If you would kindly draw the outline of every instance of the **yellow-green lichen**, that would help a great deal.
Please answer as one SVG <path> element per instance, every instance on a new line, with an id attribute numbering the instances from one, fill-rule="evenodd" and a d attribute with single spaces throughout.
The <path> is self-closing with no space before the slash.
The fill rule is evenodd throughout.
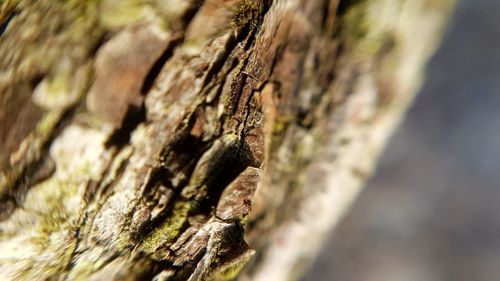
<path id="1" fill-rule="evenodd" d="M 79 262 L 75 264 L 74 268 L 72 268 L 70 275 L 71 278 L 80 279 L 86 279 L 93 273 L 103 266 L 103 261 L 99 260 L 97 261 L 89 261 Z"/>
<path id="2" fill-rule="evenodd" d="M 51 179 L 34 186 L 28 193 L 23 204 L 23 208 L 15 211 L 11 218 L 11 222 L 17 224 L 17 228 L 12 228 L 10 232 L 5 232 L 0 235 L 3 241 L 13 241 L 2 246 L 4 258 L 10 256 L 13 260 L 20 255 L 30 255 L 34 257 L 38 254 L 46 255 L 46 259 L 26 259 L 22 270 L 18 271 L 21 280 L 47 279 L 51 276 L 63 272 L 70 259 L 76 244 L 75 231 L 80 209 L 75 207 L 72 203 L 77 195 L 77 186 Z M 22 240 L 22 252 L 14 246 Z"/>
<path id="3" fill-rule="evenodd" d="M 37 86 L 33 92 L 32 99 L 35 104 L 48 110 L 55 110 L 68 107 L 73 104 L 85 93 L 89 83 L 90 71 L 89 65 L 80 66 L 75 72 L 72 68 L 73 66 L 68 59 L 62 59 L 60 63 L 56 66 L 57 70 L 52 71 L 55 73 L 46 76 Z"/>
<path id="4" fill-rule="evenodd" d="M 129 25 L 138 22 L 143 21 L 148 13 L 150 8 L 145 0 L 105 0 L 100 3 L 99 10 L 99 20 L 102 26 L 106 27 L 104 28 L 114 29 Z"/>
<path id="5" fill-rule="evenodd" d="M 388 21 L 391 17 L 395 17 L 391 13 L 398 10 L 391 8 L 399 6 L 399 3 L 393 3 L 393 1 L 380 0 L 374 1 L 366 1 L 357 1 L 352 6 L 348 7 L 346 12 L 342 19 L 341 31 L 345 37 L 346 49 L 350 51 L 353 56 L 362 59 L 376 55 L 386 43 L 389 28 Z M 387 7 L 389 4 L 391 7 Z"/>
<path id="6" fill-rule="evenodd" d="M 278 133 L 282 132 L 287 128 L 289 124 L 293 122 L 297 119 L 295 115 L 280 115 L 275 118 L 273 125 L 273 131 L 274 133 Z"/>

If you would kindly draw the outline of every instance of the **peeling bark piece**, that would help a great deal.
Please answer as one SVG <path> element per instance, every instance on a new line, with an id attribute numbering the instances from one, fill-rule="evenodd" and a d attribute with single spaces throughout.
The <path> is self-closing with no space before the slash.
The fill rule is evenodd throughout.
<path id="1" fill-rule="evenodd" d="M 207 247 L 204 253 L 197 263 L 195 269 L 187 281 L 222 280 L 230 280 L 234 278 L 246 263 L 256 252 L 249 248 L 243 237 L 243 231 L 241 225 L 236 223 L 229 223 L 214 221 L 210 221 L 192 238 L 192 242 L 188 247 L 193 247 L 197 249 L 199 254 L 199 247 L 196 242 L 204 242 L 201 247 Z M 188 253 L 194 253 L 191 249 Z"/>
<path id="2" fill-rule="evenodd" d="M 89 111 L 113 125 L 114 128 L 120 128 L 127 112 L 130 106 L 141 107 L 143 100 L 141 90 L 150 71 L 153 67 L 155 63 L 162 55 L 167 48 L 172 38 L 169 33 L 162 30 L 158 26 L 151 24 L 142 24 L 144 25 L 133 26 L 122 31 L 103 46 L 98 52 L 95 66 L 96 70 L 96 79 L 88 95 L 87 104 Z"/>
<path id="3" fill-rule="evenodd" d="M 252 198 L 255 191 L 260 180 L 260 169 L 251 167 L 247 167 L 229 186 L 227 186 L 223 192 L 216 210 L 216 216 L 221 219 L 224 220 L 243 219 L 250 213 Z"/>
<path id="4" fill-rule="evenodd" d="M 256 166 L 260 166 L 264 160 L 265 154 L 265 145 L 264 134 L 263 129 L 259 127 L 252 130 L 245 136 L 244 141 L 244 148 L 245 152 L 248 152 L 249 162 Z"/>

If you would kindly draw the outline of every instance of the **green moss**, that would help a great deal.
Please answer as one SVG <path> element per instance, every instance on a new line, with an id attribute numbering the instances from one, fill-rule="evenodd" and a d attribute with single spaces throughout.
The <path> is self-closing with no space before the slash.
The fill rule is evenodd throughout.
<path id="1" fill-rule="evenodd" d="M 161 246 L 167 244 L 172 244 L 175 240 L 181 233 L 181 231 L 187 220 L 188 215 L 192 208 L 192 202 L 187 202 L 179 201 L 174 204 L 171 216 L 166 219 L 163 223 L 146 237 L 143 242 L 142 246 L 145 251 L 149 253 L 153 253 Z"/>
<path id="2" fill-rule="evenodd" d="M 236 259 L 229 263 L 220 267 L 219 266 L 217 271 L 213 273 L 209 280 L 216 281 L 226 281 L 235 279 L 243 268 L 252 257 L 254 256 L 255 252 L 254 250 L 248 250 Z M 216 262 L 218 261 L 213 261 Z"/>
<path id="3" fill-rule="evenodd" d="M 243 267 L 244 267 L 245 263 L 240 263 L 226 269 L 215 274 L 214 275 L 212 280 L 216 281 L 220 281 L 233 280 L 239 273 Z"/>

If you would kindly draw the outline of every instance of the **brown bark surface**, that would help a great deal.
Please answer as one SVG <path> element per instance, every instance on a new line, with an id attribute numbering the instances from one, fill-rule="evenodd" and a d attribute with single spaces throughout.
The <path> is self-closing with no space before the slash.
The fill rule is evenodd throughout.
<path id="1" fill-rule="evenodd" d="M 298 278 L 314 256 L 324 236 L 343 213 L 371 171 L 382 146 L 411 101 L 425 60 L 431 54 L 452 4 L 449 0 L 312 1 L 308 0 L 170 0 L 36 1 L 8 0 L 0 4 L 0 220 L 0 278 L 7 280 L 186 280 L 286 280 Z"/>

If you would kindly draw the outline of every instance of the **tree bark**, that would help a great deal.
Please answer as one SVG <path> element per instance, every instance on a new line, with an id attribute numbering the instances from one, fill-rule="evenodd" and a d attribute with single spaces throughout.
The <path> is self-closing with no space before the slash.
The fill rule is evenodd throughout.
<path id="1" fill-rule="evenodd" d="M 293 280 L 299 278 L 318 251 L 325 236 L 344 213 L 372 171 L 381 149 L 414 97 L 425 61 L 434 49 L 452 6 L 452 0 L 273 0 L 101 0 L 5 0 L 0 11 L 0 280 Z"/>

